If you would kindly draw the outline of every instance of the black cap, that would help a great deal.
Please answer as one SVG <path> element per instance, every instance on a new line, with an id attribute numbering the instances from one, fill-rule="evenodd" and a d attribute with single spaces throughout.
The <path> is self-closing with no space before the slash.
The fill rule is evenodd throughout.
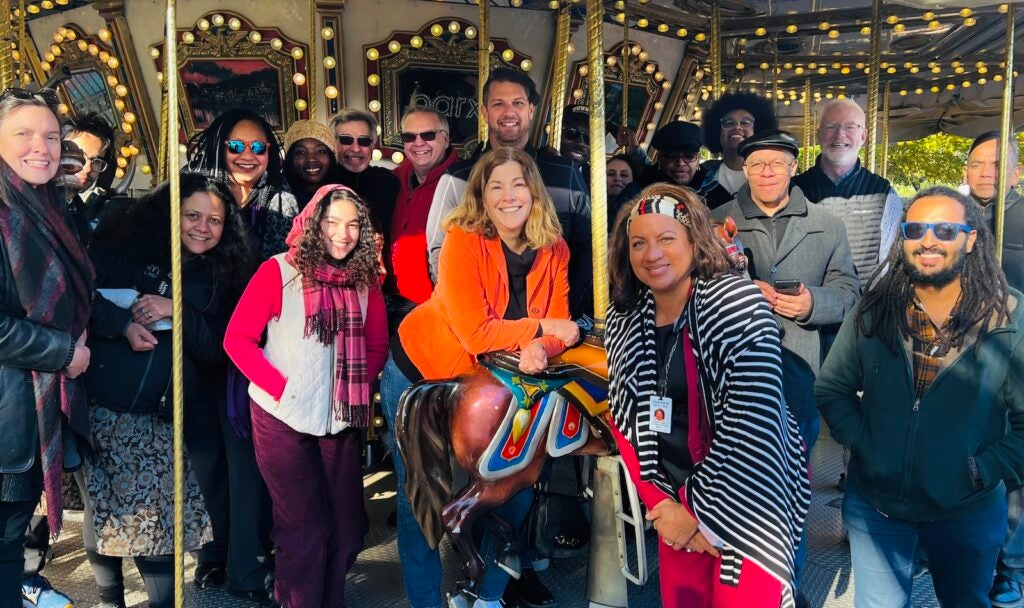
<path id="1" fill-rule="evenodd" d="M 741 157 L 745 158 L 751 153 L 757 150 L 764 149 L 781 149 L 791 153 L 796 158 L 799 154 L 799 142 L 789 133 L 783 130 L 773 129 L 758 132 L 741 142 L 737 148 L 737 152 Z"/>
<path id="2" fill-rule="evenodd" d="M 700 126 L 690 122 L 672 121 L 657 131 L 652 138 L 651 146 L 663 154 L 668 154 L 679 151 L 694 153 L 700 150 L 703 140 L 703 132 Z"/>

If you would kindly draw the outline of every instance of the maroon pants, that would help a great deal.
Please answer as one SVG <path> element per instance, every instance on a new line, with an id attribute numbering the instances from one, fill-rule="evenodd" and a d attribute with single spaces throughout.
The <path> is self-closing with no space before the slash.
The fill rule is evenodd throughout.
<path id="1" fill-rule="evenodd" d="M 333 436 L 319 437 L 297 432 L 252 402 L 252 432 L 257 462 L 272 499 L 274 524 L 272 538 L 276 547 L 276 595 L 283 608 L 343 608 L 345 604 L 344 592 L 346 575 L 362 547 L 369 526 L 364 504 L 358 431 L 348 430 Z"/>

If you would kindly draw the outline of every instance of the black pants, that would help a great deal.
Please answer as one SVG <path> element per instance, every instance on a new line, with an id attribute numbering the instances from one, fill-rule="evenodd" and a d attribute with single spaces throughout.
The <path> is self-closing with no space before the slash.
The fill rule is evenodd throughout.
<path id="1" fill-rule="evenodd" d="M 269 538 L 272 521 L 269 496 L 257 465 L 251 439 L 241 439 L 236 435 L 227 419 L 224 380 L 220 378 L 210 383 L 214 388 L 186 408 L 186 440 L 192 464 L 211 519 L 214 540 L 204 546 L 196 555 L 200 564 L 226 564 L 230 587 L 241 590 L 263 589 L 268 571 Z"/>
<path id="2" fill-rule="evenodd" d="M 32 515 L 26 533 L 26 537 L 24 545 L 24 575 L 26 579 L 40 572 L 45 564 L 50 547 L 50 530 L 46 515 Z"/>
<path id="3" fill-rule="evenodd" d="M 24 550 L 25 532 L 39 498 L 38 494 L 34 500 L 19 502 L 0 502 L 0 608 L 22 608 L 22 583 L 24 571 Z"/>
<path id="4" fill-rule="evenodd" d="M 171 608 L 174 604 L 174 568 L 173 555 L 134 557 L 134 561 L 142 577 L 149 599 L 148 608 Z M 101 555 L 92 550 L 86 551 L 96 581 L 101 601 L 115 603 L 123 602 L 124 595 L 123 558 Z"/>

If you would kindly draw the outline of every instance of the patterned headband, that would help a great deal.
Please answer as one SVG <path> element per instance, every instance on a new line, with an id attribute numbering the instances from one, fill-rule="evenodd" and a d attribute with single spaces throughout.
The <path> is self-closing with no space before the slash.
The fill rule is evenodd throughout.
<path id="1" fill-rule="evenodd" d="M 665 196 L 659 195 L 644 198 L 638 201 L 631 210 L 627 224 L 627 229 L 636 216 L 651 214 L 659 214 L 674 218 L 686 227 L 691 227 L 691 219 L 684 203 L 676 199 Z"/>

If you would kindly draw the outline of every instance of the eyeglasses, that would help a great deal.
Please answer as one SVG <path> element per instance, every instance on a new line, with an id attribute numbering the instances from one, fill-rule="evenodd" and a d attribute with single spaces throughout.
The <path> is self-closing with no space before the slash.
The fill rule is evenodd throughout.
<path id="1" fill-rule="evenodd" d="M 727 129 L 732 129 L 738 126 L 744 128 L 752 128 L 754 125 L 754 120 L 749 118 L 743 118 L 738 120 L 731 118 L 722 118 L 720 122 L 722 128 Z"/>
<path id="2" fill-rule="evenodd" d="M 355 137 L 351 135 L 337 135 L 336 138 L 341 145 L 351 145 L 355 142 L 361 147 L 367 148 L 371 147 L 373 143 L 373 139 L 368 136 L 361 136 Z M 403 134 L 403 141 L 405 141 L 405 134 Z"/>
<path id="3" fill-rule="evenodd" d="M 587 131 L 572 127 L 567 127 L 562 130 L 563 138 L 576 142 L 581 141 L 585 141 L 589 136 L 589 131 Z"/>
<path id="4" fill-rule="evenodd" d="M 665 155 L 665 159 L 668 161 L 679 160 L 690 163 L 695 162 L 699 160 L 699 152 L 672 152 Z"/>
<path id="5" fill-rule="evenodd" d="M 417 133 L 403 132 L 400 134 L 402 142 L 408 144 L 414 143 L 418 137 L 425 142 L 430 142 L 435 140 L 439 134 L 446 132 L 443 130 L 429 130 Z M 339 142 L 347 145 L 351 144 L 351 136 L 338 136 Z M 359 145 L 365 147 L 369 147 L 372 142 L 369 137 L 365 137 L 366 143 L 362 143 L 364 138 L 360 138 Z M 342 137 L 347 137 L 350 141 L 347 143 L 342 141 Z"/>
<path id="6" fill-rule="evenodd" d="M 931 230 L 936 239 L 940 241 L 947 242 L 955 240 L 961 231 L 968 233 L 974 230 L 968 225 L 952 222 L 925 223 L 923 222 L 904 222 L 900 225 L 904 239 L 914 241 L 922 239 L 928 230 Z"/>
<path id="7" fill-rule="evenodd" d="M 37 100 L 42 101 L 52 109 L 56 109 L 60 102 L 57 92 L 53 89 L 47 88 L 42 88 L 36 91 L 31 91 L 27 89 L 15 87 L 9 87 L 0 94 L 0 100 L 6 99 L 11 97 L 22 100 Z"/>
<path id="8" fill-rule="evenodd" d="M 744 165 L 749 171 L 755 174 L 762 174 L 766 167 L 770 168 L 773 174 L 777 174 L 786 171 L 794 165 L 795 161 L 788 161 L 790 162 L 775 160 L 777 161 L 763 162 L 758 162 L 748 163 Z"/>
<path id="9" fill-rule="evenodd" d="M 108 163 L 105 159 L 98 157 L 94 157 L 85 159 L 90 163 L 90 172 L 97 173 L 101 173 L 105 171 L 108 167 Z"/>
<path id="10" fill-rule="evenodd" d="M 232 153 L 237 154 L 241 154 L 245 152 L 247 145 L 245 141 L 235 139 L 225 141 L 226 148 Z M 256 140 L 248 143 L 248 147 L 252 152 L 254 154 L 259 156 L 265 154 L 268 149 L 268 144 L 265 142 Z"/>
<path id="11" fill-rule="evenodd" d="M 854 123 L 845 123 L 841 124 L 837 123 L 827 123 L 822 126 L 822 131 L 833 132 L 841 129 L 844 133 L 851 134 L 858 132 L 862 128 L 862 125 Z"/>

